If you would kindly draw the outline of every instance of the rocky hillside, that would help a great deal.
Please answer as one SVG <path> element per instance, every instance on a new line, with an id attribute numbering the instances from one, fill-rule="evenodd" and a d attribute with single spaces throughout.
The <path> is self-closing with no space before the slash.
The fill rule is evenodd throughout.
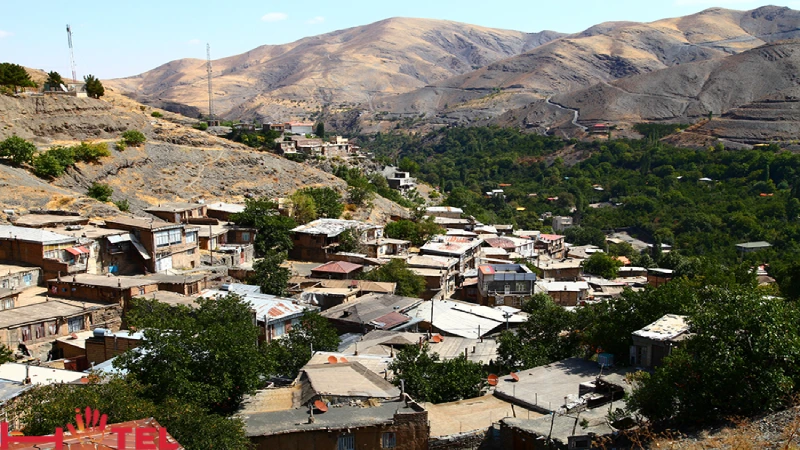
<path id="1" fill-rule="evenodd" d="M 374 97 L 406 92 L 471 71 L 501 59 L 522 53 L 562 35 L 553 32 L 529 33 L 493 29 L 447 21 L 420 19 L 393 18 L 367 25 L 307 38 L 285 45 L 259 47 L 243 54 L 213 61 L 214 73 L 213 81 L 217 112 L 224 117 L 275 120 L 306 116 L 324 107 L 334 110 L 370 103 Z M 184 59 L 171 62 L 135 77 L 104 81 L 107 85 L 129 94 L 141 102 L 183 112 L 195 117 L 197 113 L 207 111 L 206 61 L 194 59 Z"/>
<path id="2" fill-rule="evenodd" d="M 429 116 L 438 113 L 443 123 L 479 121 L 554 95 L 573 92 L 592 86 L 699 61 L 714 61 L 773 42 L 800 36 L 800 12 L 786 8 L 769 6 L 750 11 L 737 11 L 713 8 L 694 15 L 645 23 L 617 22 L 600 24 L 576 35 L 566 36 L 516 56 L 492 63 L 482 68 L 402 95 L 375 100 L 380 109 L 396 115 L 425 114 Z M 651 93 L 669 96 L 674 88 L 673 83 L 663 86 L 653 83 Z M 593 105 L 599 109 L 605 106 L 602 101 Z M 692 80 L 679 80 L 686 85 Z M 682 84 L 679 89 L 691 89 Z"/>
<path id="3" fill-rule="evenodd" d="M 85 196 L 88 187 L 94 182 L 106 183 L 114 189 L 113 200 L 128 200 L 134 213 L 140 212 L 148 206 L 168 201 L 191 201 L 199 199 L 210 201 L 242 202 L 246 195 L 263 196 L 285 196 L 300 188 L 308 186 L 330 186 L 344 192 L 346 186 L 344 181 L 320 170 L 284 159 L 270 153 L 260 152 L 182 125 L 180 116 L 164 112 L 165 118 L 156 119 L 149 116 L 152 110 L 122 97 L 111 94 L 109 101 L 66 97 L 0 97 L 0 139 L 15 134 L 35 142 L 42 150 L 54 144 L 70 145 L 82 140 L 107 141 L 112 145 L 126 129 L 139 129 L 149 137 L 145 146 L 119 151 L 114 149 L 110 157 L 103 158 L 100 164 L 79 164 L 58 179 L 50 181 L 37 178 L 26 169 L 0 165 L 0 210 L 11 209 L 19 213 L 38 208 L 63 209 L 79 211 L 91 216 L 106 216 L 120 214 L 115 206 L 98 202 Z M 404 209 L 389 201 L 376 201 L 373 209 L 355 212 L 354 217 L 381 220 L 388 214 L 403 214 Z"/>
<path id="4" fill-rule="evenodd" d="M 591 125 L 599 122 L 621 124 L 644 121 L 675 121 L 693 123 L 709 115 L 720 116 L 699 127 L 694 127 L 692 132 L 741 142 L 754 143 L 794 139 L 800 118 L 798 110 L 800 55 L 800 40 L 771 43 L 729 57 L 679 65 L 651 73 L 624 78 L 610 83 L 602 82 L 586 89 L 554 96 L 550 101 L 541 100 L 523 108 L 509 112 L 499 119 L 507 125 L 520 124 L 536 127 L 552 127 L 580 131 L 580 127 L 572 123 L 573 116 L 578 112 L 578 124 Z"/>

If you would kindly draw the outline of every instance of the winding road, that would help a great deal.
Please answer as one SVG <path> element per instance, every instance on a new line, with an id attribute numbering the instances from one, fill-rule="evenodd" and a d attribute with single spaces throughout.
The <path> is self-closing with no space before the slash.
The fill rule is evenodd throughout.
<path id="1" fill-rule="evenodd" d="M 556 107 L 563 110 L 572 111 L 573 113 L 573 118 L 571 122 L 574 126 L 581 128 L 585 132 L 588 128 L 579 124 L 578 122 L 579 114 L 579 110 L 575 109 L 567 108 L 551 101 L 551 96 L 546 98 L 546 103 Z"/>

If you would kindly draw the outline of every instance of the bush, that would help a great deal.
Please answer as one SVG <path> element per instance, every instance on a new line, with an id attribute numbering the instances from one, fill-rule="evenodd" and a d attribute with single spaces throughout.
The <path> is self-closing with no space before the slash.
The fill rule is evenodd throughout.
<path id="1" fill-rule="evenodd" d="M 105 184 L 94 182 L 87 192 L 88 196 L 102 202 L 106 202 L 110 201 L 113 190 L 111 187 Z"/>
<path id="2" fill-rule="evenodd" d="M 111 155 L 108 146 L 105 142 L 93 143 L 82 142 L 81 144 L 71 147 L 76 161 L 81 162 L 98 163 L 101 157 L 106 157 Z"/>
<path id="3" fill-rule="evenodd" d="M 160 112 L 158 111 L 154 111 L 151 113 L 151 117 L 158 118 L 162 118 L 163 116 L 164 115 Z"/>
<path id="4" fill-rule="evenodd" d="M 37 156 L 33 161 L 33 173 L 37 176 L 43 178 L 56 178 L 62 175 L 65 171 L 65 167 L 58 159 L 55 155 L 50 152 L 46 152 Z"/>
<path id="5" fill-rule="evenodd" d="M 122 135 L 122 139 L 127 146 L 137 147 L 143 144 L 146 140 L 144 134 L 137 130 L 126 130 Z"/>
<path id="6" fill-rule="evenodd" d="M 198 122 L 192 126 L 192 127 L 201 131 L 206 131 L 208 128 L 208 123 L 204 122 Z"/>
<path id="7" fill-rule="evenodd" d="M 17 136 L 11 136 L 0 143 L 0 158 L 7 158 L 13 165 L 20 165 L 31 162 L 36 151 L 35 145 Z"/>
<path id="8" fill-rule="evenodd" d="M 123 140 L 119 140 L 115 145 L 116 149 L 121 152 L 126 150 L 127 147 L 125 141 Z"/>
<path id="9" fill-rule="evenodd" d="M 129 212 L 130 208 L 130 205 L 128 200 L 127 199 L 123 199 L 123 200 L 113 202 L 115 206 L 117 206 L 118 209 L 123 212 Z"/>

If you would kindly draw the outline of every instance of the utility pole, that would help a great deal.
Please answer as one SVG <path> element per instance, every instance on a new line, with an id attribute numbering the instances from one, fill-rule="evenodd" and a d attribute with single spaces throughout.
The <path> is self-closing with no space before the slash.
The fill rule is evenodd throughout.
<path id="1" fill-rule="evenodd" d="M 71 25 L 67 24 L 66 29 L 68 36 L 68 42 L 70 54 L 70 63 L 72 75 L 73 82 L 77 82 L 76 70 L 76 66 L 74 56 Z"/>
<path id="2" fill-rule="evenodd" d="M 209 122 L 213 122 L 215 117 L 214 112 L 213 105 L 212 82 L 212 65 L 210 51 L 210 43 L 207 43 L 207 58 L 208 98 Z"/>

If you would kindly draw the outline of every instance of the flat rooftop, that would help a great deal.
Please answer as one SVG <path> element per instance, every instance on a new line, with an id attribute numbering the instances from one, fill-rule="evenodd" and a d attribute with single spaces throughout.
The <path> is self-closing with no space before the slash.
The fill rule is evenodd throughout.
<path id="1" fill-rule="evenodd" d="M 466 399 L 450 403 L 436 404 L 424 403 L 423 405 L 428 412 L 430 424 L 430 436 L 435 438 L 481 430 L 487 430 L 495 423 L 504 418 L 518 417 L 525 418 L 535 418 L 542 417 L 542 414 L 519 407 L 489 394 L 478 398 Z"/>
<path id="2" fill-rule="evenodd" d="M 20 264 L 0 263 L 0 277 L 2 277 L 10 274 L 14 274 L 31 271 L 32 270 L 42 270 L 37 266 Z"/>
<path id="3" fill-rule="evenodd" d="M 335 430 L 361 427 L 392 423 L 395 413 L 402 414 L 416 413 L 416 410 L 401 401 L 392 401 L 383 403 L 377 403 L 373 407 L 368 401 L 356 406 L 347 405 L 330 409 L 324 413 L 314 413 L 314 423 L 309 423 L 309 413 L 306 407 L 281 411 L 249 414 L 240 415 L 245 424 L 245 432 L 248 437 L 284 434 L 314 430 Z"/>
<path id="4" fill-rule="evenodd" d="M 154 278 L 97 275 L 85 274 L 77 274 L 73 276 L 62 276 L 60 282 L 72 283 L 89 286 L 108 287 L 112 288 L 127 289 L 150 285 L 157 284 L 158 280 Z M 58 279 L 50 279 L 49 282 L 58 282 Z"/>
<path id="5" fill-rule="evenodd" d="M 205 206 L 204 204 L 195 203 L 179 202 L 175 202 L 171 203 L 163 203 L 157 206 L 153 206 L 144 210 L 150 212 L 172 212 L 177 213 L 196 209 L 201 208 Z"/>
<path id="6" fill-rule="evenodd" d="M 106 226 L 110 228 L 115 228 L 115 225 L 150 230 L 155 230 L 171 228 L 180 228 L 185 226 L 182 224 L 172 223 L 157 219 L 141 218 L 134 218 L 121 216 L 123 217 L 117 217 L 113 219 L 106 219 L 105 222 Z"/>
<path id="7" fill-rule="evenodd" d="M 40 243 L 44 245 L 52 245 L 73 243 L 78 240 L 73 237 L 40 229 L 6 225 L 0 225 L 0 240 L 15 239 L 26 242 Z"/>
<path id="8" fill-rule="evenodd" d="M 70 317 L 82 314 L 88 311 L 81 307 L 72 305 L 56 300 L 52 300 L 47 302 L 34 304 L 5 310 L 0 315 L 0 329 L 3 329 L 26 324 L 40 322 L 59 317 Z"/>
<path id="9" fill-rule="evenodd" d="M 0 380 L 6 380 L 18 383 L 24 382 L 27 366 L 28 376 L 31 378 L 32 384 L 41 384 L 45 385 L 55 383 L 70 383 L 78 381 L 87 374 L 80 372 L 71 371 L 60 369 L 54 369 L 45 367 L 8 362 L 4 364 L 0 365 Z"/>
<path id="10" fill-rule="evenodd" d="M 89 219 L 78 215 L 37 214 L 26 214 L 13 221 L 14 225 L 29 227 L 39 228 L 56 226 L 61 225 L 75 225 L 88 223 Z"/>

